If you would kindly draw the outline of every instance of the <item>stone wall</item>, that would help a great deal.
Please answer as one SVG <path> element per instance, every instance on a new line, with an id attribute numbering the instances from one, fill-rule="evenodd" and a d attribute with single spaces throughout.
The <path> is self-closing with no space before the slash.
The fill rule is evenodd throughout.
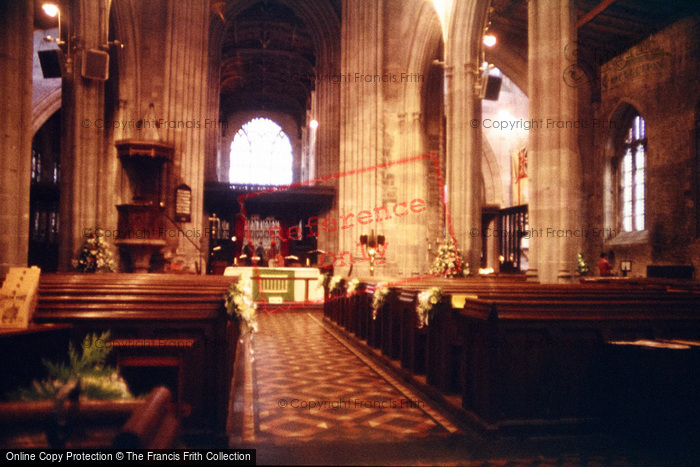
<path id="1" fill-rule="evenodd" d="M 691 17 L 682 20 L 641 42 L 601 67 L 601 103 L 594 106 L 594 119 L 601 124 L 595 133 L 594 153 L 595 163 L 587 167 L 596 172 L 584 189 L 584 199 L 588 202 L 589 230 L 602 227 L 611 229 L 605 237 L 589 236 L 586 241 L 589 258 L 597 258 L 601 250 L 614 252 L 617 272 L 621 260 L 632 261 L 632 276 L 645 276 L 647 265 L 654 264 L 664 265 L 691 264 L 697 268 L 700 263 L 700 243 L 695 230 L 697 211 L 695 204 L 696 178 L 696 153 L 694 134 L 698 100 L 700 96 L 700 17 Z M 612 173 L 611 158 L 615 155 L 614 140 L 623 125 L 620 116 L 630 106 L 634 107 L 646 122 L 647 148 L 646 158 L 645 231 L 623 233 L 615 212 L 615 180 Z"/>

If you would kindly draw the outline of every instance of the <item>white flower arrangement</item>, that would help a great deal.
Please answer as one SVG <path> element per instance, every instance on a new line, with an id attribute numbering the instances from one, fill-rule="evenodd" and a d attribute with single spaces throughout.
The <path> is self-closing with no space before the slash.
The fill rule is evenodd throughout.
<path id="1" fill-rule="evenodd" d="M 451 238 L 449 242 L 439 246 L 438 250 L 430 271 L 431 274 L 445 274 L 449 276 L 457 276 L 469 274 L 468 264 L 464 265 L 460 252 L 457 248 L 454 238 Z"/>
<path id="2" fill-rule="evenodd" d="M 347 296 L 351 296 L 355 293 L 360 282 L 358 278 L 353 278 L 353 279 L 346 283 L 346 292 Z"/>
<path id="3" fill-rule="evenodd" d="M 243 332 L 250 331 L 251 333 L 258 331 L 257 314 L 257 305 L 254 301 L 253 296 L 253 286 L 252 279 L 247 276 L 240 276 L 236 282 L 232 283 L 224 296 L 226 309 L 229 315 L 238 317 L 244 325 Z"/>
<path id="4" fill-rule="evenodd" d="M 376 320 L 377 315 L 378 311 L 384 304 L 389 293 L 389 289 L 386 283 L 378 283 L 376 287 L 373 295 L 372 304 L 372 319 Z"/>
<path id="5" fill-rule="evenodd" d="M 110 245 L 100 236 L 95 236 L 93 233 L 82 245 L 78 253 L 78 258 L 72 260 L 72 265 L 80 272 L 115 272 L 119 269 L 110 250 Z"/>
<path id="6" fill-rule="evenodd" d="M 416 307 L 416 311 L 418 316 L 418 329 L 428 325 L 430 320 L 434 315 L 434 306 L 442 299 L 442 288 L 438 287 L 433 287 L 418 294 L 418 302 Z"/>
<path id="7" fill-rule="evenodd" d="M 316 283 L 317 287 L 323 289 L 325 294 L 325 289 L 329 284 L 331 276 L 328 274 L 321 274 L 318 278 Z"/>
<path id="8" fill-rule="evenodd" d="M 331 279 L 329 283 L 329 293 L 332 294 L 346 291 L 343 282 L 344 282 L 344 278 L 339 275 L 334 275 Z"/>

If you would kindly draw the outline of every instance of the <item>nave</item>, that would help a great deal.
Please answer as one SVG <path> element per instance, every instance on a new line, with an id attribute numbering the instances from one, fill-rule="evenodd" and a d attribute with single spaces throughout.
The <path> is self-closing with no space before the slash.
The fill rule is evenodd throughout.
<path id="1" fill-rule="evenodd" d="M 648 455 L 620 448 L 599 437 L 556 437 L 535 439 L 491 437 L 477 433 L 442 406 L 399 377 L 397 373 L 347 338 L 317 311 L 305 310 L 259 313 L 259 329 L 246 353 L 244 380 L 233 392 L 229 429 L 232 434 L 230 447 L 256 448 L 258 464 L 321 465 L 464 465 L 472 466 L 653 465 L 653 460 Z"/>

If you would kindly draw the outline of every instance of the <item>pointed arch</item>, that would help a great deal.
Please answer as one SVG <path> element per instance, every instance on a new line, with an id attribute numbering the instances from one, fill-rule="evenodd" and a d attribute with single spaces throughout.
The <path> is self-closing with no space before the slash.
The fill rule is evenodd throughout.
<path id="1" fill-rule="evenodd" d="M 293 180 L 293 159 L 292 148 L 289 138 L 278 124 L 267 118 L 254 118 L 242 126 L 231 143 L 229 181 L 233 184 L 278 185 L 290 185 Z"/>

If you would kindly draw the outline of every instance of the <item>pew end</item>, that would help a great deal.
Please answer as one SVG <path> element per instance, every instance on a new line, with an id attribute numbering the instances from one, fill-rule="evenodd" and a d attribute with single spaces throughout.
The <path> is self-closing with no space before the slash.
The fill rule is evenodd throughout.
<path id="1" fill-rule="evenodd" d="M 117 434 L 112 444 L 113 449 L 166 449 L 179 447 L 179 438 L 180 422 L 173 405 L 170 391 L 165 387 L 161 386 L 153 389 L 141 409 L 135 410 L 129 419 L 122 428 L 121 432 Z"/>

